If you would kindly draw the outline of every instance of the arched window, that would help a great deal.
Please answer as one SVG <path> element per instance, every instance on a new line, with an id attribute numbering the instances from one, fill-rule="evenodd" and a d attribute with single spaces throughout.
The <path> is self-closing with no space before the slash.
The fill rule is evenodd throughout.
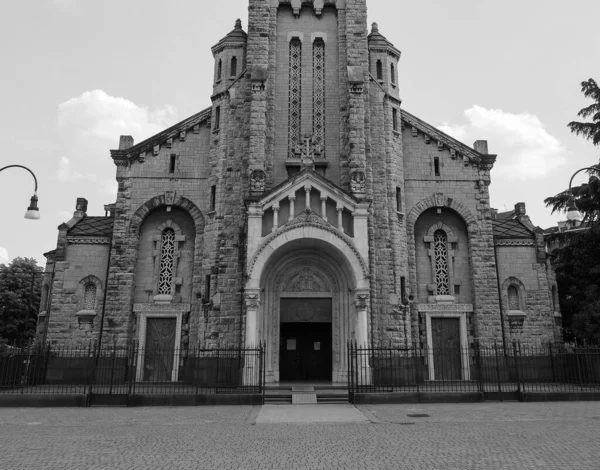
<path id="1" fill-rule="evenodd" d="M 325 79 L 325 44 L 322 38 L 317 38 L 313 45 L 313 132 L 315 141 L 318 145 L 323 146 L 325 142 Z"/>
<path id="2" fill-rule="evenodd" d="M 383 69 L 381 60 L 377 60 L 376 65 L 376 72 L 377 80 L 383 80 Z"/>
<path id="3" fill-rule="evenodd" d="M 394 84 L 396 83 L 395 71 L 395 67 L 394 64 L 391 64 L 391 69 L 390 67 L 391 73 L 391 83 Z"/>
<path id="4" fill-rule="evenodd" d="M 96 302 L 96 297 L 97 289 L 95 283 L 89 283 L 85 285 L 84 296 L 84 303 L 83 308 L 90 311 L 95 310 Z"/>
<path id="5" fill-rule="evenodd" d="M 435 280 L 437 288 L 437 295 L 450 295 L 450 289 L 448 253 L 448 238 L 446 232 L 440 229 L 434 232 L 434 248 L 435 270 Z"/>
<path id="6" fill-rule="evenodd" d="M 519 293 L 519 288 L 514 285 L 510 285 L 507 290 L 508 298 L 508 305 L 509 311 L 521 311 Z"/>
<path id="7" fill-rule="evenodd" d="M 289 113 L 288 117 L 289 137 L 289 143 L 290 153 L 294 153 L 300 141 L 301 133 L 300 118 L 301 120 L 301 91 L 302 43 L 299 38 L 295 37 L 290 41 L 289 50 Z"/>
<path id="8" fill-rule="evenodd" d="M 167 228 L 162 232 L 161 241 L 161 252 L 158 293 L 160 295 L 172 295 L 172 290 L 174 265 L 175 245 L 175 233 L 173 229 Z"/>
<path id="9" fill-rule="evenodd" d="M 222 74 L 222 60 L 220 59 L 217 66 L 217 80 L 221 80 Z"/>
<path id="10" fill-rule="evenodd" d="M 230 76 L 235 77 L 237 74 L 237 59 L 234 55 L 231 60 L 230 72 Z"/>

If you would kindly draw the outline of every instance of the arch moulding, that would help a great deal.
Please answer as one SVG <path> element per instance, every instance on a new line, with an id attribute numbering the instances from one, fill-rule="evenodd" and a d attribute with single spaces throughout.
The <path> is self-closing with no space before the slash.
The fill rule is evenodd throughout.
<path id="1" fill-rule="evenodd" d="M 335 231 L 317 224 L 307 223 L 283 228 L 271 236 L 266 238 L 253 255 L 248 267 L 248 281 L 245 289 L 259 289 L 263 270 L 268 263 L 273 253 L 288 243 L 297 240 L 314 239 L 325 242 L 334 247 L 343 254 L 352 269 L 352 273 L 356 283 L 356 289 L 368 289 L 368 280 L 369 276 L 367 268 L 357 249 Z"/>
<path id="2" fill-rule="evenodd" d="M 448 197 L 441 193 L 437 193 L 422 200 L 413 207 L 407 217 L 407 229 L 408 233 L 413 233 L 415 224 L 420 215 L 427 210 L 431 208 L 448 208 L 453 210 L 461 216 L 467 225 L 467 229 L 470 235 L 474 235 L 480 230 L 476 219 L 468 208 L 462 203 L 453 198 Z"/>
<path id="3" fill-rule="evenodd" d="M 198 207 L 190 200 L 182 196 L 176 195 L 173 200 L 167 201 L 165 194 L 156 196 L 142 204 L 131 217 L 129 228 L 129 235 L 138 235 L 142 223 L 149 213 L 155 209 L 164 206 L 178 207 L 187 211 L 192 218 L 195 225 L 196 235 L 202 235 L 204 232 L 205 221 L 202 213 Z"/>

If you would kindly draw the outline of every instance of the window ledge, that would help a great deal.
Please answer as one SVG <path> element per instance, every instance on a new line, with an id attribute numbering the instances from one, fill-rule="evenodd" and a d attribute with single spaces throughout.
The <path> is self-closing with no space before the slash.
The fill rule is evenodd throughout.
<path id="1" fill-rule="evenodd" d="M 160 294 L 153 297 L 152 302 L 158 304 L 170 304 L 173 300 L 173 296 L 168 294 Z"/>
<path id="2" fill-rule="evenodd" d="M 400 136 L 400 132 L 397 130 L 392 130 L 393 135 L 397 136 L 398 137 Z"/>
<path id="3" fill-rule="evenodd" d="M 511 310 L 509 311 L 508 311 L 507 315 L 512 318 L 525 317 L 527 316 L 526 313 L 520 310 Z"/>
<path id="4" fill-rule="evenodd" d="M 216 211 L 214 210 L 209 210 L 211 211 L 207 212 L 207 215 L 210 216 L 214 216 L 216 213 Z"/>
<path id="5" fill-rule="evenodd" d="M 77 317 L 95 317 L 97 314 L 98 313 L 94 310 L 86 310 L 85 309 L 78 311 L 76 314 Z"/>
<path id="6" fill-rule="evenodd" d="M 562 318 L 562 314 L 559 312 L 555 312 L 553 313 L 554 317 L 558 318 Z"/>

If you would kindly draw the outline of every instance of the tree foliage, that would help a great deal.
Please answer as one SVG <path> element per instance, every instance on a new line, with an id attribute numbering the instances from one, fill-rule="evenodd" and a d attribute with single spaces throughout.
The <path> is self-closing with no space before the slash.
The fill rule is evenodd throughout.
<path id="1" fill-rule="evenodd" d="M 588 182 L 545 199 L 546 206 L 552 208 L 552 213 L 568 210 L 572 197 L 583 218 L 579 230 L 554 234 L 551 238 L 559 247 L 553 251 L 559 294 L 560 305 L 565 329 L 565 339 L 592 342 L 600 342 L 600 164 L 592 165 L 587 172 L 589 176 Z M 567 125 L 572 132 L 589 140 L 596 146 L 600 146 L 600 89 L 593 79 L 581 83 L 583 94 L 588 98 L 592 98 L 595 102 L 579 111 L 578 116 L 586 119 L 591 117 L 592 122 L 572 122 Z"/>
<path id="2" fill-rule="evenodd" d="M 584 119 L 592 118 L 592 122 L 585 122 L 571 121 L 568 125 L 571 131 L 577 135 L 581 135 L 585 138 L 592 141 L 594 145 L 600 145 L 600 89 L 594 79 L 590 79 L 581 83 L 581 90 L 585 97 L 594 99 L 594 103 L 580 110 L 578 116 Z"/>
<path id="3" fill-rule="evenodd" d="M 39 310 L 43 277 L 43 269 L 37 265 L 36 259 L 31 258 L 16 258 L 8 265 L 0 264 L 0 337 L 7 341 L 9 345 L 26 346 L 35 336 L 38 308 Z"/>

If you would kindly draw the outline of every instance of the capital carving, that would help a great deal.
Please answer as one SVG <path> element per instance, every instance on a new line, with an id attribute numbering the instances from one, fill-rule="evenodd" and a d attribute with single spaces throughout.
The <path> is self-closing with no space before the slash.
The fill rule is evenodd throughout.
<path id="1" fill-rule="evenodd" d="M 258 290 L 250 290 L 246 292 L 245 297 L 245 301 L 247 310 L 257 310 L 260 306 L 260 291 Z"/>
<path id="2" fill-rule="evenodd" d="M 352 194 L 364 194 L 366 191 L 366 180 L 364 172 L 360 171 L 357 171 L 352 174 L 350 184 Z"/>
<path id="3" fill-rule="evenodd" d="M 265 172 L 257 169 L 258 170 L 253 170 L 250 176 L 250 191 L 253 193 L 261 193 L 265 191 Z"/>
<path id="4" fill-rule="evenodd" d="M 359 291 L 355 293 L 355 303 L 358 310 L 366 310 L 368 305 L 369 298 L 369 294 L 368 291 Z"/>

